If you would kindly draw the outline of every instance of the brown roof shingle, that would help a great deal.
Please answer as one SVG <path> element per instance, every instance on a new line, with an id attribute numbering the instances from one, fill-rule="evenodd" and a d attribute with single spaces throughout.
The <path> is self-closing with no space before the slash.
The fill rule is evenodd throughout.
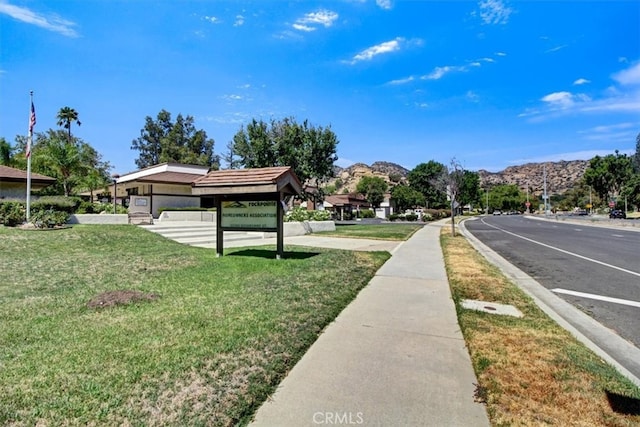
<path id="1" fill-rule="evenodd" d="M 268 188 L 289 186 L 291 190 L 297 193 L 301 192 L 302 186 L 299 180 L 290 167 L 266 167 L 268 168 L 239 169 L 212 171 L 194 181 L 192 185 L 195 188 L 213 188 L 214 193 L 216 188 L 225 188 L 230 189 L 242 187 L 252 187 L 255 189 L 262 187 L 266 189 Z"/>
<path id="2" fill-rule="evenodd" d="M 0 165 L 0 180 L 4 181 L 8 181 L 19 182 L 27 180 L 27 171 L 22 170 L 2 165 Z M 35 173 L 31 173 L 31 180 L 37 182 L 50 184 L 54 183 L 57 179 L 51 177 Z"/>

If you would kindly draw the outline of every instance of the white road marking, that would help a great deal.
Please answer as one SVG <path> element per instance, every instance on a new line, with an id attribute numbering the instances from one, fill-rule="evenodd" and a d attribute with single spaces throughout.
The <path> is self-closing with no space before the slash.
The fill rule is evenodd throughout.
<path id="1" fill-rule="evenodd" d="M 609 297 L 593 294 L 574 291 L 558 288 L 552 290 L 552 292 L 570 295 L 580 297 L 597 300 L 615 303 L 618 304 L 631 306 L 640 308 L 640 302 L 616 298 Z"/>
<path id="2" fill-rule="evenodd" d="M 626 273 L 639 277 L 640 277 L 640 273 L 633 271 L 620 267 L 603 262 L 598 260 L 587 257 L 571 252 L 540 242 L 534 240 L 517 234 L 506 230 L 491 224 L 485 223 L 484 218 L 480 221 L 488 226 L 496 229 L 513 236 L 544 247 L 569 255 L 604 266 Z"/>
<path id="3" fill-rule="evenodd" d="M 617 234 L 612 234 L 613 238 L 614 237 L 624 238 L 625 236 Z"/>

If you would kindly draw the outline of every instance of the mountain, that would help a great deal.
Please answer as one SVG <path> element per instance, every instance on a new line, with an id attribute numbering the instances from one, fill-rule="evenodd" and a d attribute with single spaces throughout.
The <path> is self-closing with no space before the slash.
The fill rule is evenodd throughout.
<path id="1" fill-rule="evenodd" d="M 587 167 L 590 161 L 578 160 L 573 161 L 566 161 L 539 163 L 529 163 L 518 166 L 511 166 L 500 172 L 494 173 L 483 170 L 478 171 L 481 183 L 483 187 L 501 184 L 514 184 L 524 191 L 529 188 L 533 195 L 539 195 L 543 193 L 544 189 L 544 177 L 546 168 L 546 173 L 547 193 L 552 194 L 561 194 L 570 189 L 582 178 Z"/>
<path id="2" fill-rule="evenodd" d="M 346 168 L 334 167 L 334 178 L 327 183 L 330 185 L 335 185 L 337 193 L 341 194 L 355 192 L 357 185 L 361 177 L 368 176 L 377 176 L 382 178 L 390 184 L 397 183 L 407 183 L 406 177 L 409 171 L 405 168 L 395 163 L 378 161 L 369 166 L 363 163 L 356 163 Z"/>
<path id="3" fill-rule="evenodd" d="M 491 172 L 484 170 L 478 170 L 481 186 L 505 184 L 515 184 L 525 192 L 528 187 L 533 195 L 541 195 L 544 190 L 544 177 L 546 168 L 547 194 L 561 194 L 570 189 L 582 178 L 590 161 L 578 160 L 575 161 L 566 161 L 539 163 L 529 163 L 518 166 L 511 166 L 499 172 Z M 383 161 L 378 161 L 369 166 L 363 163 L 357 163 L 347 168 L 335 167 L 334 178 L 330 180 L 328 184 L 336 185 L 336 193 L 354 192 L 361 177 L 366 176 L 379 176 L 389 183 L 407 183 L 407 176 L 409 170 L 397 164 Z"/>

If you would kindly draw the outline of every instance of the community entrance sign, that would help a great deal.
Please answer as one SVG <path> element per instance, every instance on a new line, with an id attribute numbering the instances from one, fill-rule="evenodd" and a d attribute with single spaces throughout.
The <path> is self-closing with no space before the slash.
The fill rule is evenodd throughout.
<path id="1" fill-rule="evenodd" d="M 273 167 L 269 168 L 213 171 L 193 182 L 192 191 L 194 195 L 214 195 L 217 217 L 216 252 L 218 256 L 223 256 L 223 246 L 224 231 L 261 231 L 277 233 L 277 249 L 276 258 L 281 258 L 284 251 L 283 239 L 284 203 L 286 197 L 302 193 L 302 185 L 290 167 Z"/>

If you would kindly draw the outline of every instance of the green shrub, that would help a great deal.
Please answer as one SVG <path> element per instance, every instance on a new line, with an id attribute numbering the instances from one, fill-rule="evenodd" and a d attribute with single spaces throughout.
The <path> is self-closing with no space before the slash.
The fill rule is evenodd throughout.
<path id="1" fill-rule="evenodd" d="M 400 215 L 398 214 L 391 214 L 391 216 L 390 214 L 388 218 L 390 222 L 391 220 L 392 222 L 397 220 L 400 219 Z"/>
<path id="2" fill-rule="evenodd" d="M 410 213 L 405 215 L 405 219 L 406 221 L 410 221 L 412 222 L 417 221 L 419 215 Z"/>
<path id="3" fill-rule="evenodd" d="M 26 208 L 24 202 L 16 201 L 2 201 L 0 204 L 0 223 L 6 226 L 16 226 L 21 224 L 25 222 L 26 218 Z"/>
<path id="4" fill-rule="evenodd" d="M 34 224 L 37 228 L 52 228 L 57 226 L 61 226 L 67 223 L 70 215 L 69 213 L 62 211 L 57 211 L 53 209 L 40 209 L 32 212 L 30 218 L 30 222 Z"/>
<path id="5" fill-rule="evenodd" d="M 331 215 L 329 211 L 325 210 L 314 210 L 313 212 L 312 210 L 309 216 L 309 220 L 314 221 L 328 221 L 331 219 Z"/>
<path id="6" fill-rule="evenodd" d="M 360 218 L 376 218 L 375 211 L 374 211 L 370 209 L 360 210 Z"/>
<path id="7" fill-rule="evenodd" d="M 324 210 L 317 210 L 309 211 L 305 208 L 301 207 L 296 207 L 285 214 L 284 221 L 287 222 L 292 222 L 315 221 L 327 221 L 331 219 L 331 212 Z"/>
<path id="8" fill-rule="evenodd" d="M 82 199 L 75 197 L 53 196 L 46 196 L 35 199 L 31 203 L 32 211 L 47 210 L 60 211 L 68 213 L 68 214 L 75 213 L 82 202 Z"/>

